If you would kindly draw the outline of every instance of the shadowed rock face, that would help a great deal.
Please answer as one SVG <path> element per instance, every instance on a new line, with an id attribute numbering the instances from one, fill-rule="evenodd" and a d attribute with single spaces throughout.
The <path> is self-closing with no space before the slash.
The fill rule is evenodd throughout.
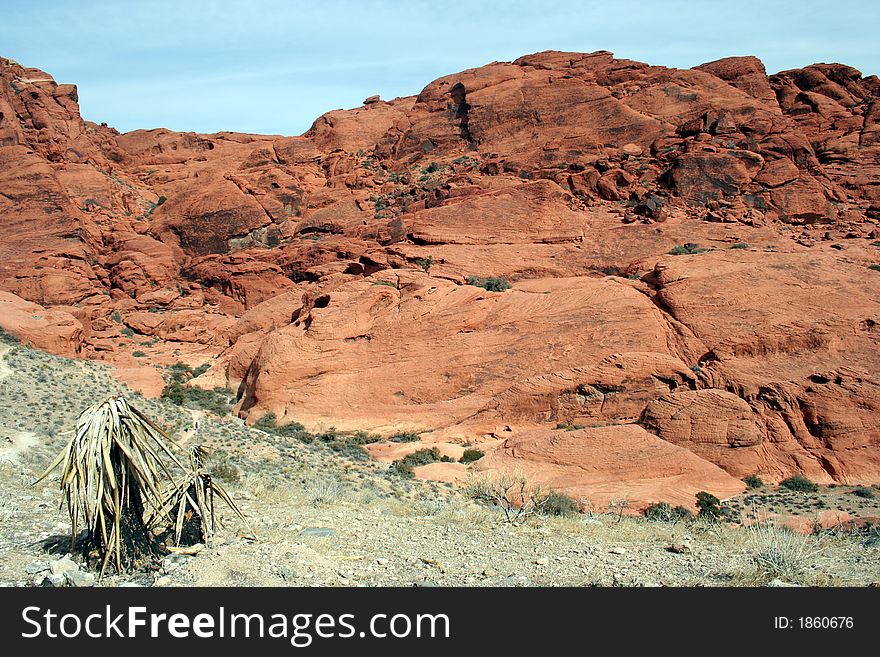
<path id="1" fill-rule="evenodd" d="M 728 58 L 683 71 L 616 59 L 609 53 L 545 52 L 440 78 L 412 97 L 326 113 L 302 137 L 177 133 L 162 129 L 124 133 L 80 119 L 75 86 L 56 84 L 48 74 L 0 58 L 0 288 L 11 311 L 1 319 L 4 330 L 58 353 L 105 359 L 138 382 L 137 366 L 215 359 L 199 385 L 230 385 L 241 394 L 237 411 L 250 421 L 271 410 L 283 421 L 377 431 L 430 430 L 423 440 L 484 442 L 496 467 L 522 467 L 548 483 L 599 500 L 631 490 L 630 501 L 684 500 L 702 488 L 729 496 L 740 488 L 735 479 L 754 472 L 771 481 L 800 471 L 819 481 L 880 482 L 880 273 L 868 267 L 880 263 L 880 80 L 839 64 L 819 64 L 768 76 L 757 58 Z M 466 284 L 469 277 L 506 277 L 514 289 L 498 293 Z M 556 424 L 586 427 L 559 437 Z"/>

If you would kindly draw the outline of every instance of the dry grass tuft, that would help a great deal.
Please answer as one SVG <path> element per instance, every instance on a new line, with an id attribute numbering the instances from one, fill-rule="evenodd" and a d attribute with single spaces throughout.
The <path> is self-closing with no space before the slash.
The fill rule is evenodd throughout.
<path id="1" fill-rule="evenodd" d="M 344 488 L 340 480 L 329 478 L 312 481 L 307 487 L 306 492 L 312 504 L 316 506 L 330 505 L 338 502 L 344 493 Z"/>
<path id="2" fill-rule="evenodd" d="M 766 523 L 758 523 L 747 527 L 748 537 L 745 556 L 746 562 L 740 576 L 741 584 L 764 585 L 775 579 L 794 584 L 804 584 L 816 577 L 820 558 L 824 550 L 821 539 L 812 535 L 802 535 L 785 528 Z"/>

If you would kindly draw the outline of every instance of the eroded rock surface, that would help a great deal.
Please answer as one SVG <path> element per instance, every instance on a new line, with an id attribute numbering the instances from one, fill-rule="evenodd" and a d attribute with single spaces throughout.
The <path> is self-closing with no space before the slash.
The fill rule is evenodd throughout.
<path id="1" fill-rule="evenodd" d="M 682 71 L 616 58 L 610 53 L 543 52 L 450 75 L 430 83 L 416 96 L 385 101 L 371 96 L 360 109 L 329 111 L 301 136 L 177 133 L 162 129 L 122 133 L 80 118 L 75 85 L 58 85 L 49 74 L 0 58 L 0 281 L 3 329 L 54 353 L 106 360 L 148 393 L 161 389 L 153 365 L 213 363 L 193 384 L 238 391 L 237 412 L 251 423 L 265 413 L 318 428 L 421 432 L 423 442 L 483 444 L 489 452 L 483 464 L 520 465 L 540 480 L 599 500 L 631 490 L 634 499 L 690 500 L 695 489 L 737 494 L 737 478 L 754 473 L 773 481 L 799 471 L 824 482 L 880 482 L 880 296 L 880 183 L 880 79 L 840 64 L 819 64 L 769 75 L 753 57 L 728 58 Z M 425 477 L 461 479 L 463 467 L 442 464 L 419 471 Z M 492 292 L 467 283 L 475 278 L 505 278 L 513 289 Z"/>

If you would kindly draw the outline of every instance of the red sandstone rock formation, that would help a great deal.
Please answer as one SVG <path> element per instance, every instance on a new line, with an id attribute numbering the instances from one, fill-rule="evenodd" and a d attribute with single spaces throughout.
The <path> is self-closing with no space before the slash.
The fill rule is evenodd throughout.
<path id="1" fill-rule="evenodd" d="M 48 309 L 20 298 L 11 293 L 0 291 L 0 329 L 24 343 L 67 357 L 75 357 L 80 353 L 83 339 L 83 328 L 81 323 L 69 313 L 56 309 Z"/>
<path id="2" fill-rule="evenodd" d="M 160 388 L 152 365 L 183 359 L 214 363 L 194 384 L 239 390 L 238 412 L 250 421 L 267 412 L 311 426 L 380 431 L 415 430 L 436 444 L 481 443 L 490 453 L 480 466 L 516 467 L 582 498 L 689 501 L 698 489 L 728 497 L 741 489 L 735 479 L 754 472 L 772 481 L 799 471 L 819 481 L 880 482 L 880 274 L 868 267 L 880 263 L 880 80 L 839 64 L 820 64 L 768 76 L 757 58 L 728 58 L 683 71 L 616 59 L 609 53 L 545 52 L 440 78 L 413 97 L 385 101 L 371 96 L 360 109 L 328 112 L 300 137 L 137 131 L 125 134 L 80 118 L 75 86 L 56 84 L 49 75 L 0 58 L 0 286 L 11 311 L 0 314 L 3 329 L 57 353 L 103 359 L 119 365 L 121 376 L 150 392 Z M 470 277 L 507 277 L 514 289 L 494 293 L 466 283 Z M 420 468 L 422 477 L 461 478 L 463 465 Z M 376 445 L 380 458 L 397 453 L 395 446 Z M 555 425 L 588 427 L 561 433 Z"/>

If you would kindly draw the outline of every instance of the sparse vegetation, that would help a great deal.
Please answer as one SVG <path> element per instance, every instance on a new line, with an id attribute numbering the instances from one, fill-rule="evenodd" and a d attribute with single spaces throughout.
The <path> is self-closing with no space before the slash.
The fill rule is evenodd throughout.
<path id="1" fill-rule="evenodd" d="M 211 475 L 226 483 L 232 484 L 240 482 L 240 473 L 238 467 L 230 461 L 228 453 L 222 450 L 217 450 L 210 455 L 209 461 Z"/>
<path id="2" fill-rule="evenodd" d="M 159 196 L 156 202 L 147 202 L 147 209 L 143 217 L 149 216 L 160 206 L 164 204 L 167 200 L 165 196 Z"/>
<path id="3" fill-rule="evenodd" d="M 0 328 L 0 342 L 4 342 L 8 344 L 17 344 L 20 342 L 17 337 L 5 331 L 4 329 Z"/>
<path id="4" fill-rule="evenodd" d="M 358 461 L 364 461 L 369 459 L 369 453 L 364 449 L 362 445 L 357 442 L 346 437 L 342 437 L 328 442 L 328 447 L 341 456 Z"/>
<path id="5" fill-rule="evenodd" d="M 403 478 L 410 479 L 415 478 L 415 473 L 412 466 L 400 460 L 397 460 L 391 463 L 390 471 L 395 474 Z"/>
<path id="6" fill-rule="evenodd" d="M 469 166 L 471 167 L 479 164 L 479 160 L 475 158 L 467 156 L 462 156 L 455 158 L 451 163 L 455 165 Z"/>
<path id="7" fill-rule="evenodd" d="M 391 442 L 400 443 L 411 442 L 415 442 L 420 440 L 418 435 L 413 432 L 400 432 L 393 435 L 387 439 Z"/>
<path id="8" fill-rule="evenodd" d="M 629 501 L 625 498 L 616 498 L 618 499 L 613 499 L 608 502 L 608 513 L 615 516 L 618 524 L 623 520 L 623 514 L 630 505 Z"/>
<path id="9" fill-rule="evenodd" d="M 698 510 L 698 517 L 703 519 L 712 520 L 716 520 L 721 517 L 722 511 L 720 505 L 720 501 L 716 496 L 704 491 L 696 493 L 696 503 Z"/>
<path id="10" fill-rule="evenodd" d="M 807 572 L 812 569 L 821 550 L 816 538 L 808 535 L 800 535 L 789 530 L 764 523 L 759 523 L 749 527 L 749 559 L 753 572 L 754 583 L 762 585 L 776 578 L 789 583 L 800 583 Z"/>
<path id="11" fill-rule="evenodd" d="M 471 463 L 480 459 L 484 456 L 484 452 L 478 449 L 471 448 L 469 449 L 465 449 L 460 458 L 458 462 L 466 464 Z"/>
<path id="12" fill-rule="evenodd" d="M 876 497 L 875 492 L 870 488 L 860 486 L 855 488 L 852 492 L 856 496 L 867 499 L 872 499 Z"/>
<path id="13" fill-rule="evenodd" d="M 683 506 L 678 506 L 674 507 L 666 502 L 660 502 L 658 503 L 653 503 L 644 509 L 643 516 L 650 520 L 666 522 L 675 522 L 686 519 L 690 519 L 694 516 L 689 509 Z"/>
<path id="14" fill-rule="evenodd" d="M 702 247 L 698 244 L 694 243 L 686 243 L 681 245 L 677 245 L 669 251 L 669 255 L 679 255 L 698 254 L 706 252 L 708 250 Z"/>
<path id="15" fill-rule="evenodd" d="M 497 526 L 508 519 L 501 506 L 463 499 L 462 489 L 406 476 L 403 464 L 399 476 L 384 463 L 343 458 L 329 444 L 334 441 L 365 445 L 375 435 L 331 430 L 307 434 L 313 442 L 284 439 L 273 432 L 261 433 L 228 417 L 205 417 L 158 398 L 135 402 L 171 436 L 184 430 L 212 448 L 207 472 L 233 494 L 241 490 L 241 510 L 256 518 L 260 542 L 241 539 L 242 523 L 224 509 L 217 509 L 225 524 L 218 528 L 216 548 L 182 559 L 179 566 L 165 574 L 176 585 L 214 585 L 220 583 L 213 573 L 234 568 L 237 584 L 262 582 L 291 585 L 408 585 L 429 578 L 441 585 L 693 585 L 766 584 L 770 578 L 755 565 L 761 561 L 747 529 L 719 523 L 671 519 L 668 523 L 625 514 L 626 502 L 620 500 L 575 521 L 548 515 L 553 504 L 541 505 L 540 498 L 552 495 L 541 492 L 534 512 L 515 522 L 529 525 L 522 531 Z M 1 424 L 9 429 L 17 416 L 10 408 L 21 407 L 21 430 L 35 431 L 41 440 L 21 455 L 21 471 L 47 462 L 50 451 L 60 448 L 77 412 L 91 396 L 100 398 L 124 389 L 101 364 L 55 358 L 38 350 L 12 347 L 2 360 L 13 373 L 0 383 L 5 410 Z M 808 547 L 824 549 L 817 558 L 806 560 L 801 574 L 779 578 L 809 585 L 861 586 L 879 579 L 880 571 L 871 556 L 878 543 L 876 528 L 862 530 L 853 523 L 809 538 Z M 858 519 L 877 515 L 876 503 L 855 493 L 858 486 L 822 487 L 818 494 L 805 495 L 767 485 L 720 506 L 723 521 L 725 504 L 753 505 L 764 515 L 771 504 L 785 521 L 795 512 L 807 527 L 821 508 L 839 509 Z M 10 532 L 33 531 L 36 537 L 54 534 L 59 518 L 49 485 L 30 486 L 30 479 L 19 484 L 18 467 L 3 469 L 4 502 L 0 502 L 0 519 Z M 7 565 L 0 574 L 3 584 L 33 585 L 44 576 L 24 573 L 24 564 L 51 559 L 40 544 L 28 547 L 23 543 L 0 545 L 0 554 Z M 414 560 L 403 546 L 419 544 L 423 537 L 444 537 L 427 556 L 441 565 Z M 632 545 L 651 545 L 657 549 L 637 549 L 640 559 L 621 576 L 617 546 L 632 554 Z M 334 568 L 316 568 L 327 556 L 363 555 L 363 559 L 338 562 L 345 579 Z M 572 565 L 571 558 L 587 546 L 591 552 L 589 573 Z M 668 556 L 662 548 L 671 544 L 691 546 L 696 557 Z M 300 528 L 338 532 L 334 539 L 300 537 Z M 127 581 L 146 582 L 148 575 L 109 579 L 110 586 Z M 311 550 L 289 553 L 288 541 L 305 543 Z M 504 552 L 483 548 L 498 540 L 499 532 L 504 538 Z M 185 526 L 180 543 L 190 542 L 197 536 Z M 536 554 L 534 540 L 552 536 Z M 193 368 L 178 366 L 184 380 Z M 513 558 L 523 569 L 505 569 Z M 158 538 L 173 546 L 173 534 Z M 188 503 L 184 512 L 201 518 Z M 196 434 L 190 432 L 194 418 L 199 422 Z M 30 389 L 41 391 L 42 398 L 31 397 Z M 578 500 L 578 505 L 587 510 L 590 502 Z M 431 446 L 415 442 L 411 449 Z"/>
<path id="16" fill-rule="evenodd" d="M 274 412 L 268 412 L 259 418 L 253 425 L 254 428 L 277 436 L 295 438 L 307 443 L 312 442 L 314 436 L 305 430 L 304 425 L 294 421 L 281 425 L 277 425 L 277 418 Z"/>
<path id="17" fill-rule="evenodd" d="M 161 397 L 179 406 L 190 408 L 196 408 L 208 411 L 222 416 L 228 414 L 232 407 L 229 396 L 229 392 L 224 388 L 216 387 L 211 390 L 186 386 L 176 381 L 172 381 L 163 389 Z"/>
<path id="18" fill-rule="evenodd" d="M 502 292 L 511 288 L 511 284 L 503 277 L 493 277 L 483 278 L 472 275 L 468 277 L 468 284 L 474 286 L 481 287 L 489 291 Z"/>
<path id="19" fill-rule="evenodd" d="M 563 422 L 557 424 L 555 428 L 558 430 L 572 431 L 579 430 L 586 428 L 586 426 L 581 424 L 574 423 L 568 422 Z"/>
<path id="20" fill-rule="evenodd" d="M 554 491 L 547 494 L 540 499 L 538 503 L 538 513 L 542 515 L 549 516 L 567 517 L 575 515 L 579 513 L 579 508 L 577 502 L 573 499 L 560 492 Z"/>
<path id="21" fill-rule="evenodd" d="M 168 382 L 161 393 L 161 397 L 179 406 L 194 409 L 206 410 L 221 416 L 229 413 L 233 405 L 229 391 L 224 388 L 216 387 L 210 390 L 184 385 L 189 381 L 205 373 L 211 365 L 206 363 L 194 369 L 183 363 L 179 362 L 167 367 L 167 376 Z"/>
<path id="22" fill-rule="evenodd" d="M 166 536 L 173 536 L 174 546 L 191 545 L 201 543 L 210 546 L 217 526 L 214 501 L 215 497 L 223 501 L 248 527 L 250 535 L 253 539 L 253 534 L 244 515 L 213 474 L 205 468 L 209 453 L 199 445 L 195 445 L 189 452 L 189 467 L 181 478 L 175 481 L 151 521 L 159 522 L 166 517 L 174 520 L 174 525 L 166 530 Z"/>
<path id="23" fill-rule="evenodd" d="M 756 489 L 761 488 L 764 484 L 763 480 L 756 474 L 746 476 L 742 481 L 747 485 L 749 489 Z"/>
<path id="24" fill-rule="evenodd" d="M 547 496 L 540 487 L 530 483 L 524 475 L 518 472 L 502 472 L 475 475 L 471 475 L 465 485 L 465 491 L 468 496 L 477 501 L 491 505 L 501 510 L 504 515 L 505 522 L 514 525 L 521 524 L 539 512 L 540 502 Z"/>
<path id="25" fill-rule="evenodd" d="M 819 491 L 819 486 L 801 474 L 797 474 L 787 478 L 780 482 L 780 487 L 797 492 L 802 492 L 813 493 Z"/>
<path id="26" fill-rule="evenodd" d="M 343 485 L 336 479 L 325 478 L 312 482 L 307 488 L 307 492 L 313 505 L 318 506 L 331 504 L 337 501 L 343 495 Z"/>
<path id="27" fill-rule="evenodd" d="M 420 267 L 428 274 L 434 262 L 432 256 L 428 256 L 427 258 L 417 258 L 413 260 L 413 263 Z"/>
<path id="28" fill-rule="evenodd" d="M 435 462 L 440 461 L 441 455 L 437 447 L 420 449 L 403 457 L 400 461 L 406 465 L 412 467 L 416 467 L 429 464 Z"/>

